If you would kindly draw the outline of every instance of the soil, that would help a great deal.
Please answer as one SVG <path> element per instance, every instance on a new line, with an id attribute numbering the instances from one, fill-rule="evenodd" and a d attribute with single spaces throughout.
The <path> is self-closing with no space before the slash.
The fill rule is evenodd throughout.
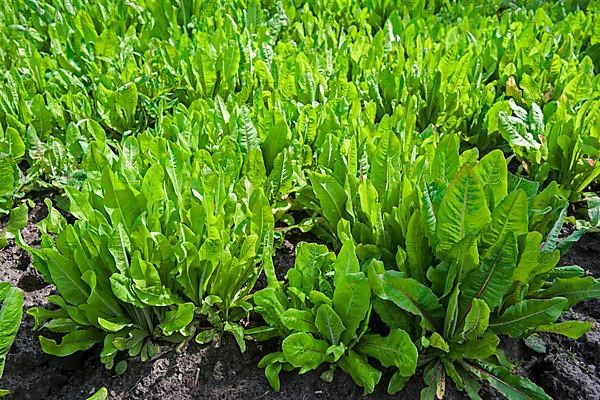
<path id="1" fill-rule="evenodd" d="M 263 371 L 256 366 L 262 356 L 277 349 L 278 343 L 274 341 L 259 343 L 249 342 L 245 353 L 241 353 L 234 340 L 229 336 L 224 337 L 219 346 L 200 346 L 192 343 L 178 354 L 174 347 L 164 346 L 160 355 L 148 362 L 130 361 L 127 371 L 121 376 L 115 376 L 100 364 L 97 348 L 65 358 L 48 356 L 41 351 L 31 316 L 26 315 L 7 360 L 0 387 L 13 391 L 8 400 L 53 399 L 85 399 L 102 387 L 107 387 L 110 400 L 193 399 L 281 399 L 302 400 L 317 399 L 346 400 L 363 398 L 363 392 L 340 370 L 332 383 L 325 383 L 320 378 L 321 369 L 300 376 L 296 373 L 281 373 L 281 391 L 277 394 L 270 388 Z M 600 319 L 600 301 L 593 301 L 576 307 L 567 318 L 575 317 L 596 322 L 595 330 L 578 340 L 565 339 L 556 335 L 542 335 L 548 351 L 544 354 L 535 353 L 519 341 L 503 340 L 503 346 L 508 357 L 521 360 L 518 371 L 543 387 L 549 395 L 556 399 L 600 400 L 600 330 L 597 323 Z M 26 307 L 46 305 L 45 298 L 54 288 L 45 284 L 32 266 L 28 254 L 11 243 L 7 248 L 0 250 L 0 280 L 12 282 L 24 290 Z M 600 277 L 600 248 L 598 235 L 585 235 L 562 260 L 564 265 L 579 264 L 592 275 Z M 291 234 L 284 242 L 274 259 L 280 277 L 293 265 L 295 244 L 303 237 Z M 40 201 L 30 213 L 30 220 L 23 233 L 24 240 L 32 246 L 39 245 L 39 233 L 35 224 L 45 216 L 45 206 Z M 404 391 L 394 398 L 418 399 L 422 384 L 418 376 L 409 381 Z M 389 375 L 384 375 L 371 399 L 392 399 L 385 392 Z M 447 384 L 446 399 L 457 400 L 467 398 Z M 501 398 L 485 387 L 483 397 L 492 400 Z"/>

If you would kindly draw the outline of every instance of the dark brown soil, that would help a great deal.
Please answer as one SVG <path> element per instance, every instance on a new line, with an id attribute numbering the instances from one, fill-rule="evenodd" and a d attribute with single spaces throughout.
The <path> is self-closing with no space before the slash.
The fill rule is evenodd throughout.
<path id="1" fill-rule="evenodd" d="M 179 354 L 172 347 L 163 347 L 161 355 L 146 363 L 131 361 L 127 370 L 122 376 L 114 376 L 100 364 L 97 349 L 64 358 L 51 357 L 42 353 L 33 326 L 32 318 L 27 315 L 8 357 L 4 376 L 0 381 L 0 387 L 12 390 L 9 400 L 48 399 L 85 399 L 103 386 L 109 390 L 109 400 L 191 399 L 322 399 L 343 400 L 363 398 L 362 391 L 340 370 L 331 384 L 320 381 L 320 370 L 300 376 L 296 373 L 283 373 L 281 379 L 281 393 L 273 392 L 257 365 L 262 356 L 278 347 L 276 342 L 249 343 L 245 353 L 241 353 L 231 336 L 223 338 L 220 348 L 191 344 Z M 547 355 L 534 353 L 518 341 L 505 341 L 504 346 L 509 357 L 523 359 L 519 372 L 530 377 L 555 399 L 600 399 L 600 380 L 598 375 L 600 364 L 600 333 L 597 329 L 578 341 L 548 335 L 543 337 L 548 349 Z M 0 252 L 0 280 L 13 282 L 25 291 L 27 307 L 45 304 L 45 297 L 52 291 L 52 287 L 45 285 L 30 264 L 29 256 L 12 243 Z M 596 244 L 599 236 L 588 235 L 576 244 L 563 260 L 565 264 L 579 264 L 596 276 L 600 276 L 600 250 Z M 299 240 L 295 235 L 285 242 L 275 257 L 276 267 L 281 278 L 294 263 L 294 246 Z M 34 224 L 45 216 L 45 207 L 42 203 L 31 211 L 31 220 L 22 234 L 29 244 L 37 245 L 40 236 Z M 600 321 L 599 302 L 591 302 L 574 308 L 578 318 Z M 398 398 L 418 399 L 422 385 L 419 377 L 414 377 Z M 394 398 L 385 394 L 388 376 L 384 376 L 376 392 L 368 398 L 377 399 Z M 447 386 L 447 399 L 465 399 L 463 395 Z M 486 389 L 484 396 L 487 400 L 501 398 Z"/>
<path id="2" fill-rule="evenodd" d="M 562 317 L 566 319 L 576 319 L 594 322 L 594 329 L 578 340 L 573 340 L 554 334 L 541 335 L 547 347 L 546 354 L 535 356 L 536 362 L 530 369 L 533 378 L 550 395 L 556 399 L 581 399 L 600 400 L 600 299 L 575 305 L 572 312 Z M 600 234 L 588 234 L 583 236 L 561 260 L 561 265 L 578 265 L 586 269 L 587 273 L 596 277 L 600 277 Z"/>

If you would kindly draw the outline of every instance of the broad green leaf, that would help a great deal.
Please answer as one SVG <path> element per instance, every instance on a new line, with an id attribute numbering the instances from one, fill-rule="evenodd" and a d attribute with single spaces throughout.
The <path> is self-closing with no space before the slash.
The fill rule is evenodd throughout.
<path id="1" fill-rule="evenodd" d="M 315 318 L 315 324 L 320 334 L 332 344 L 338 344 L 342 334 L 346 328 L 341 319 L 329 304 L 323 304 L 318 307 Z"/>
<path id="2" fill-rule="evenodd" d="M 399 371 L 396 371 L 392 376 L 388 385 L 387 392 L 389 395 L 393 395 L 403 390 L 406 384 L 410 378 L 408 377 L 402 376 Z"/>
<path id="3" fill-rule="evenodd" d="M 9 220 L 4 229 L 11 237 L 17 236 L 17 233 L 21 231 L 26 226 L 28 219 L 28 208 L 26 204 L 22 204 L 17 207 L 13 208 L 10 212 Z"/>
<path id="4" fill-rule="evenodd" d="M 70 304 L 77 305 L 86 303 L 90 293 L 88 285 L 82 280 L 80 271 L 75 263 L 62 255 L 56 249 L 42 249 L 41 252 L 44 258 L 45 263 L 51 276 L 52 282 L 57 288 L 59 292 Z"/>
<path id="5" fill-rule="evenodd" d="M 448 344 L 442 336 L 436 332 L 434 332 L 429 338 L 423 337 L 422 338 L 422 342 L 424 345 L 424 347 L 432 347 L 447 353 L 449 352 L 449 346 Z"/>
<path id="6" fill-rule="evenodd" d="M 268 192 L 271 198 L 275 198 L 279 199 L 283 197 L 287 196 L 292 187 L 293 167 L 293 162 L 290 153 L 286 148 L 275 157 L 272 169 L 267 180 Z"/>
<path id="7" fill-rule="evenodd" d="M 550 287 L 535 294 L 538 298 L 551 299 L 555 297 L 565 297 L 568 301 L 568 306 L 572 306 L 580 302 L 593 299 L 600 297 L 600 282 L 592 277 L 579 278 L 580 277 L 568 278 L 563 279 L 559 278 L 555 279 Z"/>
<path id="8" fill-rule="evenodd" d="M 431 168 L 432 180 L 440 182 L 444 186 L 448 186 L 458 171 L 460 165 L 459 162 L 459 137 L 456 135 L 446 135 L 443 136 L 437 149 L 436 150 Z"/>
<path id="9" fill-rule="evenodd" d="M 472 302 L 471 307 L 465 318 L 464 325 L 461 334 L 463 338 L 474 339 L 486 332 L 489 326 L 490 310 L 486 302 L 480 299 L 473 299 Z"/>
<path id="10" fill-rule="evenodd" d="M 463 343 L 454 343 L 451 348 L 448 356 L 452 359 L 466 359 L 483 360 L 495 354 L 497 350 L 500 340 L 495 334 L 488 333 L 480 338 L 467 341 Z"/>
<path id="11" fill-rule="evenodd" d="M 279 374 L 282 368 L 281 363 L 273 363 L 265 366 L 265 375 L 270 385 L 274 391 L 279 392 L 280 390 L 280 383 Z"/>
<path id="12" fill-rule="evenodd" d="M 268 287 L 255 293 L 253 297 L 256 305 L 255 309 L 269 325 L 282 329 L 286 329 L 282 319 L 282 315 L 287 307 L 287 299 L 284 298 L 285 303 L 282 303 L 282 299 L 278 296 L 276 288 Z"/>
<path id="13" fill-rule="evenodd" d="M 314 369 L 329 359 L 325 352 L 329 346 L 325 341 L 317 339 L 310 333 L 299 332 L 291 335 L 285 338 L 282 343 L 282 348 L 286 361 L 295 367 L 300 369 L 301 374 Z"/>
<path id="14" fill-rule="evenodd" d="M 567 337 L 573 339 L 578 339 L 593 328 L 593 323 L 586 321 L 566 321 L 564 322 L 540 325 L 536 329 L 537 332 L 546 332 L 559 334 Z"/>
<path id="15" fill-rule="evenodd" d="M 72 332 L 64 336 L 59 344 L 55 340 L 40 336 L 39 338 L 42 349 L 45 353 L 62 357 L 70 355 L 78 351 L 88 350 L 96 344 L 102 342 L 104 338 L 103 332 L 93 329 L 81 329 Z"/>
<path id="16" fill-rule="evenodd" d="M 568 305 L 566 298 L 557 297 L 546 300 L 531 299 L 525 300 L 508 307 L 504 313 L 498 317 L 492 317 L 489 325 L 489 329 L 497 333 L 506 334 L 512 337 L 520 337 L 542 325 L 551 323 L 557 320 L 561 313 Z"/>
<path id="17" fill-rule="evenodd" d="M 0 282 L 0 300 L 1 304 L 0 311 L 0 378 L 3 374 L 6 357 L 8 353 L 20 326 L 23 310 L 23 305 L 24 297 L 22 292 L 18 288 L 12 287 L 6 282 Z"/>
<path id="18" fill-rule="evenodd" d="M 504 296 L 512 283 L 512 276 L 515 266 L 517 254 L 516 240 L 514 234 L 510 233 L 499 239 L 492 247 L 491 246 L 482 258 L 480 267 L 467 276 L 462 286 L 462 291 L 459 301 L 460 307 L 462 311 L 462 316 L 459 321 L 464 319 L 470 310 L 472 299 L 483 299 L 492 311 L 500 305 Z"/>
<path id="19" fill-rule="evenodd" d="M 237 121 L 237 130 L 238 128 L 237 137 L 239 147 L 243 155 L 248 155 L 253 150 L 259 147 L 260 142 L 257 131 L 251 119 L 249 110 L 245 105 L 241 109 L 239 117 Z"/>
<path id="20" fill-rule="evenodd" d="M 542 145 L 536 140 L 523 121 L 517 117 L 508 115 L 505 111 L 500 111 L 498 116 L 499 120 L 500 132 L 507 142 L 514 146 L 521 147 L 527 150 L 531 149 L 538 150 Z"/>
<path id="21" fill-rule="evenodd" d="M 465 368 L 473 373 L 480 378 L 486 380 L 491 386 L 502 394 L 507 398 L 517 400 L 551 400 L 551 398 L 539 387 L 526 378 L 521 376 L 515 375 L 507 368 L 487 363 L 486 364 L 478 365 L 471 363 L 464 363 Z"/>
<path id="22" fill-rule="evenodd" d="M 334 254 L 330 252 L 326 246 L 313 243 L 300 242 L 296 248 L 296 253 L 295 266 L 288 271 L 289 285 L 300 290 L 308 295 L 310 291 L 317 288 L 318 278 L 320 274 L 326 272 L 325 268 L 330 268 L 329 266 L 335 258 Z"/>
<path id="23" fill-rule="evenodd" d="M 339 285 L 348 274 L 356 273 L 360 272 L 360 266 L 359 261 L 356 255 L 356 248 L 352 239 L 351 238 L 344 241 L 341 249 L 339 252 L 334 265 L 334 269 L 335 273 L 334 278 L 335 285 Z"/>
<path id="24" fill-rule="evenodd" d="M 287 329 L 293 332 L 317 333 L 317 327 L 315 327 L 315 317 L 310 310 L 301 310 L 290 308 L 281 314 L 281 319 L 283 323 Z"/>
<path id="25" fill-rule="evenodd" d="M 138 102 L 138 91 L 135 83 L 129 83 L 119 88 L 115 93 L 115 102 L 121 109 L 123 113 L 126 120 L 130 123 L 132 122 L 134 117 Z"/>
<path id="26" fill-rule="evenodd" d="M 468 165 L 464 165 L 450 184 L 446 191 L 438 212 L 438 228 L 437 233 L 439 242 L 437 251 L 442 252 L 447 250 L 455 244 L 461 241 L 465 236 L 478 233 L 490 220 L 490 212 L 486 203 L 485 193 L 481 184 L 479 178 L 472 167 Z"/>
<path id="27" fill-rule="evenodd" d="M 331 176 L 315 173 L 310 174 L 310 180 L 313 185 L 313 189 L 320 203 L 323 215 L 327 221 L 332 227 L 336 227 L 339 220 L 345 217 L 345 204 L 347 200 L 347 196 L 342 186 Z"/>
<path id="28" fill-rule="evenodd" d="M 244 337 L 244 330 L 242 326 L 237 323 L 233 323 L 227 320 L 224 325 L 223 330 L 232 334 L 242 353 L 246 351 L 246 345 Z"/>
<path id="29" fill-rule="evenodd" d="M 373 367 L 359 354 L 353 350 L 349 350 L 349 352 L 339 360 L 339 365 L 341 369 L 350 375 L 356 384 L 364 388 L 364 393 L 369 394 L 373 392 L 378 382 L 380 381 L 382 373 Z"/>
<path id="30" fill-rule="evenodd" d="M 439 302 L 439 300 L 430 289 L 412 278 L 407 278 L 400 276 L 392 271 L 387 271 L 377 277 L 378 281 L 381 286 L 381 292 L 376 292 L 377 296 L 384 300 L 389 300 L 404 310 L 420 317 L 422 326 L 430 330 L 434 331 L 440 328 L 441 322 L 444 317 L 444 310 Z"/>
<path id="31" fill-rule="evenodd" d="M 517 237 L 528 232 L 527 198 L 525 192 L 521 190 L 517 190 L 512 192 L 502 200 L 493 211 L 489 227 L 486 229 L 482 239 L 484 243 L 491 245 L 508 233 L 512 233 Z"/>
<path id="32" fill-rule="evenodd" d="M 356 332 L 361 322 L 367 314 L 371 306 L 370 298 L 371 292 L 368 279 L 362 272 L 347 274 L 344 278 L 335 288 L 333 296 L 333 308 L 343 323 L 346 328 L 342 336 L 342 342 L 348 343 L 356 336 Z"/>
<path id="33" fill-rule="evenodd" d="M 476 169 L 486 194 L 487 203 L 493 210 L 500 201 L 506 197 L 507 193 L 508 180 L 507 175 L 507 165 L 505 157 L 501 150 L 493 150 L 481 159 Z"/>
<path id="34" fill-rule="evenodd" d="M 417 364 L 418 352 L 410 337 L 405 331 L 398 329 L 392 329 L 387 337 L 376 334 L 370 334 L 364 335 L 354 349 L 356 351 L 376 359 L 385 367 L 389 367 L 393 366 L 397 368 L 402 376 L 410 376 L 414 374 L 416 369 Z"/>
<path id="35" fill-rule="evenodd" d="M 432 262 L 432 252 L 429 246 L 427 238 L 422 221 L 420 212 L 417 209 L 410 219 L 405 239 L 406 251 L 408 259 L 408 269 L 411 277 L 412 277 L 420 282 L 425 282 L 425 272 Z"/>
<path id="36" fill-rule="evenodd" d="M 86 399 L 89 400 L 107 400 L 108 398 L 108 390 L 104 387 L 102 387 L 91 396 Z"/>
<path id="37" fill-rule="evenodd" d="M 381 320 L 391 329 L 395 329 L 412 330 L 414 321 L 410 314 L 405 311 L 393 303 L 393 302 L 377 297 L 373 299 L 373 308 Z"/>
<path id="38" fill-rule="evenodd" d="M 371 161 L 371 180 L 380 198 L 384 198 L 387 194 L 389 190 L 390 159 L 394 149 L 392 141 L 396 138 L 391 128 L 390 123 L 391 118 L 386 115 L 380 122 L 379 129 L 382 131 L 382 135 L 379 139 L 374 157 Z"/>
<path id="39" fill-rule="evenodd" d="M 181 304 L 178 304 L 176 310 L 166 312 L 164 320 L 159 325 L 165 335 L 168 336 L 175 332 L 183 329 L 191 323 L 193 319 L 194 315 L 194 310 L 195 308 L 193 303 L 185 303 Z"/>

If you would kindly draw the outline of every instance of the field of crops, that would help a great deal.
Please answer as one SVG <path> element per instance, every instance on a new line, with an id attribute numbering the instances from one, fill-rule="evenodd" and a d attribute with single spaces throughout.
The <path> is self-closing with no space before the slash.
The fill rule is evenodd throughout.
<path id="1" fill-rule="evenodd" d="M 419 0 L 5 0 L 0 5 L 0 396 L 9 399 L 352 399 L 359 398 L 440 399 L 600 399 L 600 0 L 491 0 L 479 1 Z"/>

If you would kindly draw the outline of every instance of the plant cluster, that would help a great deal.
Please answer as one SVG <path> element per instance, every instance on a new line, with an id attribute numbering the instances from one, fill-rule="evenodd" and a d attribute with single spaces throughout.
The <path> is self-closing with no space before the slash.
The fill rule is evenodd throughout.
<path id="1" fill-rule="evenodd" d="M 0 379 L 3 374 L 7 355 L 12 345 L 19 328 L 22 318 L 24 297 L 22 292 L 18 288 L 12 287 L 8 282 L 0 282 L 0 371 Z M 0 388 L 0 398 L 9 394 L 8 390 Z"/>
<path id="2" fill-rule="evenodd" d="M 232 333 L 243 352 L 247 340 L 280 339 L 281 348 L 259 362 L 273 388 L 279 391 L 281 370 L 305 372 L 327 365 L 321 378 L 331 381 L 339 367 L 370 394 L 382 378 L 382 369 L 393 368 L 387 391 L 396 394 L 416 372 L 424 376 L 423 399 L 442 398 L 447 381 L 476 400 L 483 381 L 511 399 L 548 398 L 541 388 L 514 373 L 500 346 L 501 335 L 524 339 L 534 332 L 552 332 L 576 339 L 592 328 L 588 322 L 558 320 L 575 303 L 600 297 L 600 283 L 577 266 L 557 267 L 560 253 L 587 231 L 599 230 L 600 202 L 588 192 L 598 186 L 600 173 L 598 1 L 449 3 L 440 1 L 260 0 L 196 1 L 48 1 L 9 0 L 0 5 L 0 248 L 13 239 L 32 254 L 34 266 L 58 291 L 47 298 L 52 307 L 29 309 L 36 322 L 44 352 L 64 356 L 99 345 L 104 366 L 122 374 L 130 357 L 153 358 L 163 343 L 206 343 Z M 27 196 L 49 190 L 55 195 L 39 228 L 43 235 L 38 249 L 26 245 L 19 232 L 27 222 Z M 280 281 L 271 255 L 291 229 L 310 231 L 323 242 L 298 244 L 295 265 Z M 588 204 L 582 215 L 569 215 L 570 207 Z M 565 223 L 576 227 L 569 237 L 560 236 Z M 262 273 L 267 287 L 254 290 Z"/>

